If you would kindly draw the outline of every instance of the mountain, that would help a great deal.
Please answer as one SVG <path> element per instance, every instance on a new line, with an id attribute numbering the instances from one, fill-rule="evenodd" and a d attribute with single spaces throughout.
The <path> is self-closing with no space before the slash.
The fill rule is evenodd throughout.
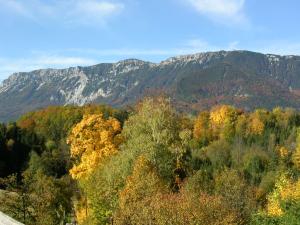
<path id="1" fill-rule="evenodd" d="M 173 57 L 159 63 L 147 62 L 135 59 L 130 59 L 114 63 L 106 63 L 85 67 L 74 67 L 66 69 L 48 69 L 17 73 L 13 74 L 0 85 L 0 121 L 15 119 L 23 113 L 50 105 L 66 105 L 71 104 L 82 105 L 88 103 L 104 103 L 119 107 L 136 102 L 145 95 L 157 93 L 164 93 L 170 96 L 179 110 L 186 111 L 194 111 L 222 103 L 231 104 L 248 109 L 260 107 L 271 108 L 276 106 L 300 108 L 300 56 L 283 56 L 245 51 L 220 51 Z"/>

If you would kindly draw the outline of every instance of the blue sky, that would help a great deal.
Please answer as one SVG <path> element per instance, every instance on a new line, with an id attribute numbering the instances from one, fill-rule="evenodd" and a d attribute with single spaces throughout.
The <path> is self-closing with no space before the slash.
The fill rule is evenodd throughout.
<path id="1" fill-rule="evenodd" d="M 300 54 L 300 31 L 299 26 L 300 16 L 299 12 L 300 6 L 300 0 L 157 0 L 0 0 L 0 80 L 4 79 L 13 72 L 26 71 L 41 68 L 61 68 L 78 65 L 90 65 L 102 62 L 113 62 L 128 58 L 136 58 L 156 62 L 163 60 L 171 56 L 198 52 L 209 51 L 243 49 L 267 53 L 284 54 Z"/>

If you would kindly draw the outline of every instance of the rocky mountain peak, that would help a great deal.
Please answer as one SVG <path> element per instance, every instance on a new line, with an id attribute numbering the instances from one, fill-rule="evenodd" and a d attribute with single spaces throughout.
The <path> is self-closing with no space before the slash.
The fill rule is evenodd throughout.
<path id="1" fill-rule="evenodd" d="M 172 57 L 159 63 L 153 63 L 135 59 L 128 59 L 113 63 L 103 63 L 92 66 L 82 67 L 78 66 L 65 69 L 45 69 L 28 72 L 14 73 L 0 85 L 0 120 L 4 121 L 16 118 L 25 112 L 50 105 L 66 105 L 71 104 L 82 105 L 88 103 L 104 103 L 116 106 L 123 106 L 134 102 L 145 95 L 150 90 L 157 90 L 162 91 L 172 96 L 179 108 L 186 111 L 211 107 L 213 104 L 220 103 L 232 104 L 241 107 L 255 108 L 259 107 L 288 106 L 300 108 L 300 56 L 281 56 L 270 54 L 266 55 L 247 51 L 220 51 L 218 52 L 208 52 Z"/>

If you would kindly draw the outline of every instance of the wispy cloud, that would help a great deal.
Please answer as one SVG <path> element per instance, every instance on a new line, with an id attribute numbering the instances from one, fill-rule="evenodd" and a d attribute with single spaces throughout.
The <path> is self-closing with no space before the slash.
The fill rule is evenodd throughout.
<path id="1" fill-rule="evenodd" d="M 9 0 L 11 1 L 4 0 L 0 0 L 1 9 L 7 12 L 8 9 L 10 11 L 21 16 L 26 17 L 32 18 L 31 12 L 29 11 L 28 11 L 27 7 L 25 7 L 23 3 L 15 0 Z"/>
<path id="2" fill-rule="evenodd" d="M 300 55 L 300 42 L 291 41 L 283 40 L 270 40 L 267 42 L 263 42 L 252 48 L 253 49 L 256 51 L 264 53 L 268 53 L 282 55 Z"/>
<path id="3" fill-rule="evenodd" d="M 229 50 L 246 49 L 259 52 L 283 55 L 300 55 L 300 42 L 274 40 L 267 43 L 258 43 L 254 46 L 247 46 L 247 47 L 238 41 L 233 41 L 223 45 L 215 45 L 199 38 L 195 38 L 178 43 L 178 47 L 172 48 L 157 48 L 147 49 L 127 48 L 105 49 L 88 49 L 78 48 L 47 51 L 48 52 L 40 51 L 35 51 L 27 58 L 0 58 L 0 81 L 6 78 L 11 74 L 15 72 L 25 71 L 29 71 L 37 69 L 52 68 L 66 68 L 72 66 L 86 66 L 106 62 L 114 62 L 122 59 L 131 58 L 136 58 L 153 60 L 154 63 L 172 56 L 190 54 L 209 51 Z"/>
<path id="4" fill-rule="evenodd" d="M 108 18 L 121 12 L 124 8 L 124 4 L 120 3 L 116 3 L 104 1 L 88 0 L 84 0 L 86 1 L 74 1 L 74 8 L 72 9 L 67 17 L 71 23 L 80 23 L 89 24 L 91 20 L 92 21 L 95 21 L 101 23 L 105 23 L 107 18 Z"/>
<path id="5" fill-rule="evenodd" d="M 55 55 L 37 55 L 29 58 L 20 58 L 16 59 L 8 58 L 0 58 L 0 81 L 4 79 L 9 75 L 15 72 L 23 72 L 30 71 L 38 69 L 47 68 L 64 68 L 74 66 L 82 66 L 96 64 L 96 60 L 90 58 L 74 57 Z"/>
<path id="6" fill-rule="evenodd" d="M 59 22 L 61 24 L 69 24 L 92 25 L 102 25 L 106 24 L 107 20 L 114 16 L 119 14 L 125 7 L 124 3 L 108 0 L 55 0 L 46 2 L 41 0 L 0 0 L 1 9 L 0 10 L 7 13 L 33 20 L 38 22 L 53 21 Z"/>
<path id="7" fill-rule="evenodd" d="M 245 4 L 245 0 L 184 0 L 188 3 L 196 10 L 201 14 L 207 17 L 216 22 L 228 25 L 248 25 L 249 22 L 245 13 L 244 8 Z"/>
<path id="8" fill-rule="evenodd" d="M 59 50 L 54 50 L 52 54 L 62 54 L 67 53 L 71 55 L 87 55 L 92 56 L 95 58 L 109 57 L 112 56 L 124 58 L 127 57 L 142 57 L 147 56 L 151 57 L 156 56 L 166 57 L 171 56 L 196 53 L 210 51 L 217 51 L 221 49 L 224 50 L 233 50 L 238 48 L 239 42 L 235 41 L 229 43 L 221 46 L 219 45 L 213 45 L 203 40 L 198 38 L 194 38 L 178 43 L 178 47 L 170 48 L 126 48 L 104 49 L 100 49 L 78 48 L 74 48 Z M 43 52 L 34 52 L 39 54 Z"/>
<path id="9" fill-rule="evenodd" d="M 226 50 L 232 50 L 233 44 L 236 48 L 237 42 L 228 43 L 228 46 L 215 46 L 203 40 L 195 38 L 195 39 L 188 40 L 178 44 L 178 47 L 174 48 L 159 48 L 145 49 L 127 48 L 105 49 L 83 49 L 79 48 L 47 51 L 48 52 L 40 51 L 35 51 L 27 58 L 0 58 L 0 81 L 7 77 L 9 75 L 15 72 L 36 70 L 34 69 L 53 68 L 64 68 L 72 66 L 84 66 L 91 65 L 103 62 L 114 62 L 122 59 L 131 58 L 149 59 L 150 60 L 154 59 L 154 62 L 165 59 L 172 56 L 190 54 L 208 51 L 217 51 L 221 49 Z"/>

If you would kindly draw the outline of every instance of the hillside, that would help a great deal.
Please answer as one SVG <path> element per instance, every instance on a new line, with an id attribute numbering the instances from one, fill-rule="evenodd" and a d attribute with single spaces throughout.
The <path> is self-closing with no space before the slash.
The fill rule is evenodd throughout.
<path id="1" fill-rule="evenodd" d="M 300 56 L 288 56 L 268 55 L 246 51 L 220 51 L 195 54 L 170 58 L 157 64 L 134 59 L 125 60 L 117 63 L 106 63 L 85 67 L 76 67 L 65 69 L 48 69 L 17 73 L 13 74 L 0 85 L 0 121 L 15 119 L 25 112 L 51 105 L 83 105 L 87 103 L 103 103 L 118 107 L 133 103 L 146 95 L 164 93 L 172 97 L 179 110 L 191 112 L 205 108 L 209 108 L 217 103 L 225 103 L 248 109 L 260 107 L 272 108 L 278 106 L 300 108 Z"/>

